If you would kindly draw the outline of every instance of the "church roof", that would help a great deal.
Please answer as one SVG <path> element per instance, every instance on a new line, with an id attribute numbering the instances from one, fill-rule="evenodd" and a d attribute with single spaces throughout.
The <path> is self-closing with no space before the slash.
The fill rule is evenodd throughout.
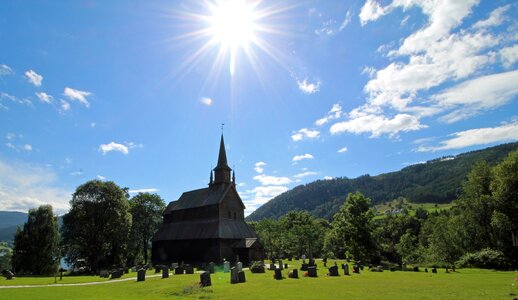
<path id="1" fill-rule="evenodd" d="M 153 241 L 168 240 L 181 240 L 204 239 L 215 239 L 219 238 L 226 239 L 256 239 L 257 237 L 255 233 L 243 220 L 227 219 L 212 219 L 208 220 L 201 220 L 185 221 L 165 224 L 158 230 L 153 238 Z"/>
<path id="2" fill-rule="evenodd" d="M 222 201 L 227 193 L 232 189 L 233 185 L 231 184 L 221 184 L 219 185 L 215 185 L 212 187 L 205 188 L 184 192 L 181 196 L 177 201 L 170 202 L 165 211 L 164 210 L 164 215 L 172 211 L 180 210 L 199 207 L 218 204 Z"/>

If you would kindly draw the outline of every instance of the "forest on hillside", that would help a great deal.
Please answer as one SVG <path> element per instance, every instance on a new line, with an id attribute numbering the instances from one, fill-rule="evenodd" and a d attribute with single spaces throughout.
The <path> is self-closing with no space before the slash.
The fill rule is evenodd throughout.
<path id="1" fill-rule="evenodd" d="M 344 177 L 330 180 L 319 180 L 303 185 L 298 186 L 270 200 L 247 217 L 247 221 L 256 221 L 266 218 L 278 218 L 293 210 L 304 210 L 319 218 L 330 219 L 339 209 L 348 193 L 359 191 L 372 200 L 373 205 L 403 197 L 414 203 L 448 203 L 457 198 L 462 189 L 462 184 L 473 165 L 479 161 L 485 161 L 490 165 L 495 165 L 506 157 L 509 152 L 518 149 L 518 143 L 515 142 L 452 156 L 442 157 L 422 163 L 409 166 L 404 168 L 400 171 L 382 174 L 375 176 L 365 175 L 352 179 Z"/>

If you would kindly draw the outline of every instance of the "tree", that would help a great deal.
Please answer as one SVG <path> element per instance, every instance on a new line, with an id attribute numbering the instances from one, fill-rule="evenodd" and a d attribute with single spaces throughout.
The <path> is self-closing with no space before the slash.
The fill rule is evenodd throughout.
<path id="1" fill-rule="evenodd" d="M 0 271 L 3 270 L 8 270 L 12 269 L 11 261 L 12 255 L 12 249 L 8 246 L 7 242 L 0 242 Z"/>
<path id="2" fill-rule="evenodd" d="M 148 260 L 148 254 L 149 244 L 151 239 L 162 223 L 162 214 L 165 208 L 165 203 L 161 197 L 156 194 L 140 193 L 130 199 L 130 212 L 132 216 L 132 220 L 131 241 L 135 243 L 133 246 L 134 250 L 132 254 L 134 258 L 139 256 L 139 254 L 143 256 L 144 263 L 147 264 Z"/>
<path id="3" fill-rule="evenodd" d="M 335 214 L 331 223 L 331 234 L 335 235 L 332 240 L 337 241 L 340 245 L 334 248 L 344 248 L 346 252 L 353 256 L 356 260 L 368 258 L 374 252 L 375 248 L 372 237 L 374 213 L 370 207 L 370 199 L 365 197 L 362 193 L 357 192 L 348 194 L 346 199 L 339 211 Z M 331 238 L 326 239 L 331 241 Z"/>
<path id="4" fill-rule="evenodd" d="M 324 236 L 324 229 L 322 223 L 320 222 L 313 216 L 306 211 L 290 211 L 280 219 L 283 235 L 283 240 L 287 242 L 287 246 L 284 250 L 284 254 L 291 256 L 293 255 L 300 256 L 307 253 L 311 256 L 314 254 L 319 255 L 323 246 Z"/>
<path id="5" fill-rule="evenodd" d="M 283 249 L 282 228 L 280 222 L 275 220 L 269 219 L 264 219 L 256 223 L 254 223 L 253 227 L 257 234 L 264 248 L 266 256 L 270 259 L 274 259 L 283 256 Z"/>
<path id="6" fill-rule="evenodd" d="M 60 239 L 59 235 L 57 217 L 55 217 L 52 210 L 52 206 L 48 205 L 43 205 L 36 209 L 29 210 L 28 219 L 22 229 L 18 229 L 15 236 L 12 260 L 12 267 L 18 273 L 29 273 L 35 275 L 52 275 L 56 273 L 58 268 L 60 255 L 59 243 Z"/>
<path id="7" fill-rule="evenodd" d="M 85 259 L 87 264 L 91 271 L 96 273 L 101 268 L 106 268 L 124 265 L 131 226 L 131 215 L 129 211 L 129 203 L 127 197 L 127 193 L 113 182 L 105 182 L 98 180 L 91 180 L 77 188 L 70 202 L 71 209 L 63 218 L 63 241 L 67 262 L 72 263 L 79 259 Z"/>

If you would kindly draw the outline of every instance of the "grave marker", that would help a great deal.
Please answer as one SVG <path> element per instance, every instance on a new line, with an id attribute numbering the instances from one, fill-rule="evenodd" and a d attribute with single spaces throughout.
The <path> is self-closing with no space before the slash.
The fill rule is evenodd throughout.
<path id="1" fill-rule="evenodd" d="M 210 273 L 206 271 L 205 271 L 200 274 L 200 286 L 203 287 L 211 286 L 211 280 Z"/>
<path id="2" fill-rule="evenodd" d="M 145 281 L 146 270 L 144 269 L 139 269 L 137 273 L 137 282 L 141 281 Z"/>

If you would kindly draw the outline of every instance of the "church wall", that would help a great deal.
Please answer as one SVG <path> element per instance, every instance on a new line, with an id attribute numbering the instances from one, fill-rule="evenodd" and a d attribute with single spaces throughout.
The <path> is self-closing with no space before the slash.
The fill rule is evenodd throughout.
<path id="1" fill-rule="evenodd" d="M 219 214 L 221 218 L 244 220 L 244 211 L 241 204 L 241 201 L 238 196 L 237 193 L 232 190 L 226 195 L 226 197 L 221 203 L 219 207 Z"/>
<path id="2" fill-rule="evenodd" d="M 174 262 L 181 263 L 181 262 L 194 264 L 211 262 L 220 263 L 220 243 L 218 239 L 205 239 L 201 240 L 179 240 L 159 241 L 153 242 L 152 251 L 152 260 L 153 264 L 170 264 Z"/>

